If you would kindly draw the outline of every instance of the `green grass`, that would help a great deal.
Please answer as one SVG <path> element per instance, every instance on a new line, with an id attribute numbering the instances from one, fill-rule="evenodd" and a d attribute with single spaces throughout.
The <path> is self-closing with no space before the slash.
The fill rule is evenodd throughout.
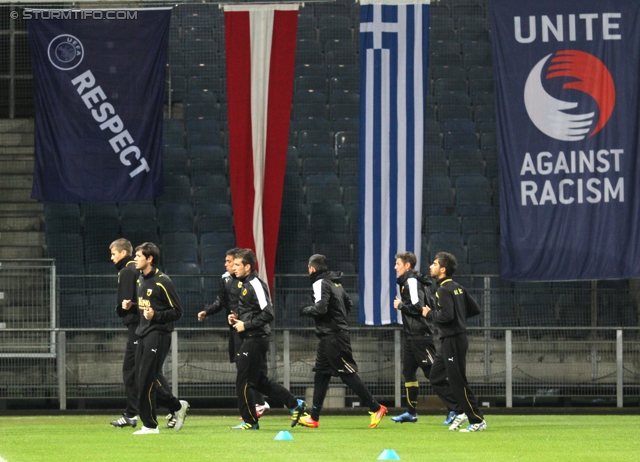
<path id="1" fill-rule="evenodd" d="M 9 462 L 38 461 L 130 461 L 141 462 L 178 461 L 182 462 L 203 461 L 293 461 L 302 462 L 375 461 L 384 449 L 394 449 L 403 461 L 460 461 L 534 461 L 538 462 L 555 461 L 640 461 L 640 416 L 487 416 L 488 431 L 469 434 L 448 431 L 441 423 L 442 416 L 422 416 L 417 424 L 396 424 L 386 417 L 377 429 L 368 429 L 368 417 L 365 413 L 362 417 L 346 416 L 324 416 L 318 429 L 298 427 L 291 429 L 286 416 L 271 415 L 261 419 L 261 430 L 254 432 L 228 430 L 239 421 L 234 417 L 189 416 L 181 432 L 162 430 L 160 435 L 132 436 L 132 429 L 116 429 L 109 426 L 109 416 L 4 417 L 0 418 L 0 459 Z M 294 441 L 273 441 L 279 430 L 289 430 Z"/>

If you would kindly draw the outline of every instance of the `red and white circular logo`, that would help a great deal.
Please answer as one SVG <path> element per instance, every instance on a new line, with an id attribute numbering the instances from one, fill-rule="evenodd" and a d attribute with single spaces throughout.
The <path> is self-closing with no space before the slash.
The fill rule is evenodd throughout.
<path id="1" fill-rule="evenodd" d="M 531 71 L 525 84 L 524 95 L 526 110 L 531 120 L 537 128 L 551 138 L 564 141 L 578 141 L 598 133 L 607 123 L 614 109 L 616 94 L 613 78 L 604 63 L 591 54 L 576 50 L 563 50 L 546 56 L 537 63 Z M 568 101 L 554 97 L 548 93 L 543 84 L 543 79 L 548 80 L 564 78 L 561 89 L 576 90 L 592 97 L 597 106 L 598 118 L 594 107 L 584 98 L 576 97 L 576 101 Z"/>

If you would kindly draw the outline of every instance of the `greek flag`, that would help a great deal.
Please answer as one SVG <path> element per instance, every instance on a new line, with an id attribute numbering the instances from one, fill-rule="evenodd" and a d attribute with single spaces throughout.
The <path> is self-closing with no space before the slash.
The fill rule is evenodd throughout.
<path id="1" fill-rule="evenodd" d="M 411 251 L 420 259 L 421 243 L 424 111 L 426 92 L 429 21 L 429 0 L 362 0 L 361 4 L 360 51 L 361 106 L 360 113 L 360 322 L 371 326 L 399 322 L 400 318 L 392 305 L 396 294 L 395 253 Z"/>

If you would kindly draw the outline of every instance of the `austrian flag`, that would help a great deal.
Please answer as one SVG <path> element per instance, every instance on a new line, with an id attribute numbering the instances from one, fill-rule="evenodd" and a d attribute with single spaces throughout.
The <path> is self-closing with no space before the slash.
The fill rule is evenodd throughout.
<path id="1" fill-rule="evenodd" d="M 285 171 L 293 87 L 298 5 L 247 5 L 225 5 L 225 31 L 227 74 L 230 176 L 237 245 L 242 248 L 252 248 L 256 252 L 260 277 L 272 287 Z"/>

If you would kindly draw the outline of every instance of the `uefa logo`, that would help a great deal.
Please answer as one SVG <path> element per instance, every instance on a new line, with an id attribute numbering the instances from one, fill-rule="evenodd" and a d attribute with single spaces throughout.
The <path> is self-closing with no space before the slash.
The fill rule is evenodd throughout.
<path id="1" fill-rule="evenodd" d="M 606 125 L 614 109 L 616 94 L 613 78 L 604 63 L 591 54 L 576 50 L 563 50 L 546 56 L 539 61 L 530 72 L 525 85 L 524 94 L 525 106 L 530 119 L 538 129 L 551 138 L 563 141 L 578 141 L 596 134 Z"/>
<path id="2" fill-rule="evenodd" d="M 48 49 L 48 56 L 51 63 L 57 68 L 64 71 L 73 69 L 81 63 L 84 55 L 84 50 L 81 42 L 74 36 L 66 34 L 62 34 L 54 38 L 50 43 Z"/>

